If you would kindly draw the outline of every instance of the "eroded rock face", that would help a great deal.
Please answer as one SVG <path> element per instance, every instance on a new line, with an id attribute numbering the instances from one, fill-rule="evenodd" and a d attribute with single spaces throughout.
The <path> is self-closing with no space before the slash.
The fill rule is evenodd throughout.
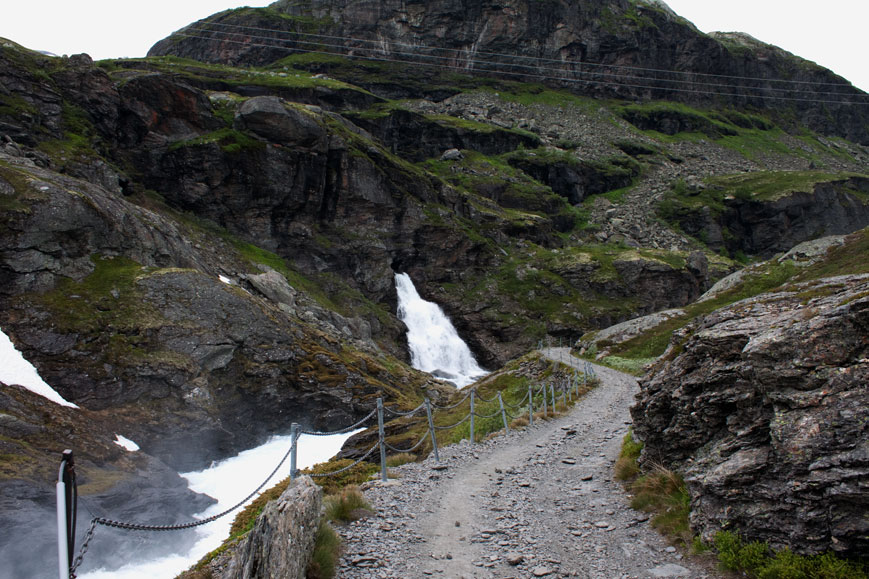
<path id="1" fill-rule="evenodd" d="M 322 491 L 309 477 L 303 476 L 291 483 L 278 499 L 267 504 L 251 531 L 237 548 L 231 562 L 220 574 L 221 579 L 247 578 L 252 579 L 279 577 L 289 579 L 304 579 L 314 546 L 320 515 Z"/>
<path id="2" fill-rule="evenodd" d="M 678 353 L 644 379 L 632 413 L 636 434 L 645 444 L 643 459 L 647 464 L 661 463 L 684 472 L 692 497 L 692 525 L 707 537 L 724 528 L 805 554 L 832 550 L 855 557 L 869 550 L 869 424 L 866 420 L 869 394 L 869 274 L 834 278 L 801 284 L 788 291 L 764 295 L 737 303 L 707 316 L 674 337 Z"/>
<path id="3" fill-rule="evenodd" d="M 724 211 L 716 216 L 706 207 L 680 215 L 677 219 L 684 231 L 692 235 L 709 240 L 709 247 L 716 250 L 725 249 L 733 253 L 741 252 L 766 258 L 788 250 L 799 243 L 820 237 L 850 233 L 869 225 L 869 206 L 864 197 L 869 190 L 869 179 L 862 177 L 851 178 L 816 184 L 811 192 L 793 193 L 771 201 L 746 200 L 735 198 L 726 198 Z"/>

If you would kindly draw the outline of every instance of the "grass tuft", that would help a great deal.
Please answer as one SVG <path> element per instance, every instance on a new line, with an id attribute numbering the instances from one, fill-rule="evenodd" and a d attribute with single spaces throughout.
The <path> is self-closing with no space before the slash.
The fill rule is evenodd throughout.
<path id="1" fill-rule="evenodd" d="M 320 524 L 317 531 L 312 559 L 306 574 L 307 579 L 332 579 L 335 575 L 337 564 L 341 549 L 341 540 L 339 536 L 327 521 L 321 520 Z"/>
<path id="2" fill-rule="evenodd" d="M 614 468 L 615 472 L 614 476 L 617 480 L 626 481 L 635 478 L 639 473 L 639 468 L 638 461 L 644 443 L 638 441 L 634 441 L 630 430 L 624 437 L 621 451 Z"/>
<path id="3" fill-rule="evenodd" d="M 324 501 L 325 516 L 328 521 L 349 522 L 360 518 L 364 511 L 370 511 L 371 507 L 357 486 L 353 485 L 341 489 L 340 493 L 326 497 Z"/>
<path id="4" fill-rule="evenodd" d="M 418 461 L 418 456 L 413 453 L 400 453 L 387 456 L 386 461 L 387 467 L 393 468 Z"/>
<path id="5" fill-rule="evenodd" d="M 632 508 L 655 513 L 652 519 L 652 526 L 667 536 L 686 545 L 690 545 L 693 540 L 688 519 L 690 512 L 690 497 L 681 474 L 657 466 L 651 473 L 641 476 L 632 483 L 630 487 L 635 495 L 631 502 Z"/>

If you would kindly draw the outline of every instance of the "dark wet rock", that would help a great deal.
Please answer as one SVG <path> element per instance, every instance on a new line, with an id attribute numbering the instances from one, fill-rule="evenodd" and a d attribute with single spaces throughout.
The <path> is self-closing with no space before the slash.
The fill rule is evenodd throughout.
<path id="1" fill-rule="evenodd" d="M 246 100 L 239 109 L 237 116 L 238 125 L 251 131 L 268 141 L 286 145 L 303 147 L 313 150 L 325 151 L 328 141 L 326 131 L 318 123 L 315 115 L 300 108 L 289 106 L 277 96 L 262 96 Z"/>
<path id="2" fill-rule="evenodd" d="M 675 349 L 667 361 L 641 382 L 642 390 L 632 411 L 636 435 L 644 441 L 643 460 L 650 464 L 658 462 L 683 471 L 692 497 L 692 525 L 708 539 L 721 528 L 733 529 L 748 537 L 806 554 L 831 550 L 854 557 L 867 551 L 867 525 L 865 514 L 869 504 L 869 492 L 863 483 L 869 475 L 865 413 L 869 400 L 865 386 L 869 377 L 869 296 L 869 275 L 825 279 L 739 302 L 700 319 L 674 337 Z"/>
<path id="3" fill-rule="evenodd" d="M 475 127 L 466 127 L 406 110 L 399 109 L 390 112 L 388 115 L 371 118 L 363 114 L 349 116 L 355 123 L 375 136 L 393 151 L 414 162 L 441 156 L 446 149 L 469 149 L 488 155 L 494 155 L 512 151 L 520 147 L 533 148 L 539 146 L 540 140 L 534 135 L 491 125 L 482 125 Z M 455 160 L 453 153 L 447 160 Z"/>

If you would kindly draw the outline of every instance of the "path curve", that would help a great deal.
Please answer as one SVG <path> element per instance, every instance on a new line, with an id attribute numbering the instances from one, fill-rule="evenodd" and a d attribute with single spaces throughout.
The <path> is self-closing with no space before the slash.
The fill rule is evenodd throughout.
<path id="1" fill-rule="evenodd" d="M 588 578 L 711 577 L 709 571 L 687 562 L 648 524 L 648 516 L 629 509 L 627 494 L 612 478 L 612 468 L 630 421 L 628 410 L 639 387 L 633 377 L 604 367 L 594 366 L 602 384 L 583 398 L 568 415 L 473 446 L 466 442 L 441 449 L 441 470 L 436 470 L 433 458 L 398 468 L 401 478 L 386 484 L 374 484 L 364 491 L 377 515 L 339 528 L 345 547 L 337 577 L 353 579 L 477 578 L 576 577 Z M 566 347 L 545 349 L 543 354 L 580 368 L 586 362 L 570 357 Z"/>

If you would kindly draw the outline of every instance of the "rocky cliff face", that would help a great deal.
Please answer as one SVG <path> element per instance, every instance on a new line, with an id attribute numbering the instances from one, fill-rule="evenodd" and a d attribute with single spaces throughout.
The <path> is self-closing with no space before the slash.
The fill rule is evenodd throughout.
<path id="1" fill-rule="evenodd" d="M 778 253 L 786 252 L 797 243 L 822 236 L 835 235 L 853 232 L 869 225 L 869 179 L 862 176 L 816 183 L 804 191 L 791 192 L 773 199 L 758 199 L 728 196 L 719 212 L 706 205 L 677 209 L 671 217 L 686 233 L 705 240 L 709 247 L 768 258 Z"/>
<path id="2" fill-rule="evenodd" d="M 636 435 L 644 442 L 643 459 L 648 465 L 658 463 L 683 471 L 692 497 L 691 525 L 708 538 L 721 529 L 733 529 L 751 539 L 764 540 L 777 547 L 787 546 L 799 553 L 816 553 L 829 550 L 856 557 L 868 551 L 866 511 L 869 507 L 866 407 L 869 403 L 867 349 L 869 345 L 869 275 L 836 277 L 794 285 L 784 290 L 743 301 L 708 315 L 674 336 L 670 352 L 644 380 L 632 413 Z"/>
<path id="3" fill-rule="evenodd" d="M 148 54 L 181 56 L 207 62 L 265 66 L 294 53 L 314 50 L 377 59 L 424 63 L 434 70 L 438 67 L 529 81 L 540 80 L 591 95 L 635 99 L 663 99 L 707 103 L 725 100 L 731 105 L 775 109 L 783 107 L 782 96 L 793 98 L 784 108 L 795 108 L 810 127 L 867 143 L 869 132 L 865 107 L 814 101 L 829 101 L 830 83 L 836 87 L 836 100 L 865 102 L 866 95 L 827 70 L 750 37 L 736 34 L 705 35 L 660 2 L 621 0 L 594 2 L 555 0 L 541 4 L 523 0 L 492 2 L 486 0 L 421 2 L 319 0 L 311 2 L 280 0 L 267 9 L 228 11 L 198 22 L 155 45 Z M 673 74 L 644 72 L 666 70 Z"/>

